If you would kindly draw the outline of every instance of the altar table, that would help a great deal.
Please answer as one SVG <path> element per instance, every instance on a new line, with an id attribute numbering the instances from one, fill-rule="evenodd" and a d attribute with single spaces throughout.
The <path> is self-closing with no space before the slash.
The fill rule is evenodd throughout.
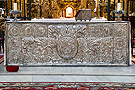
<path id="1" fill-rule="evenodd" d="M 42 21 L 44 22 L 36 21 L 21 21 L 15 22 L 9 21 L 5 23 L 5 27 L 6 31 L 5 36 L 6 42 L 5 40 L 6 48 L 6 65 L 30 66 L 127 66 L 129 65 L 130 51 L 130 23 L 126 21 L 118 22 L 114 21 L 94 22 L 90 22 L 62 21 Z"/>

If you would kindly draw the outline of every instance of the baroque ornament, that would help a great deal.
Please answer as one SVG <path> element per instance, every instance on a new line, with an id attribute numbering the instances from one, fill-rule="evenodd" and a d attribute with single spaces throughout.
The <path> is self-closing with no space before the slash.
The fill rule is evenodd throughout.
<path id="1" fill-rule="evenodd" d="M 7 48 L 6 51 L 6 55 L 7 65 L 23 65 L 27 66 L 46 65 L 78 65 L 85 65 L 83 66 L 90 65 L 122 65 L 128 65 L 129 53 L 129 49 L 128 45 L 129 39 L 129 33 L 128 25 L 130 24 L 124 23 L 93 23 L 89 22 L 81 23 L 58 23 L 38 23 L 37 21 L 36 25 L 34 22 L 29 23 L 17 22 L 19 23 L 15 24 L 10 23 L 6 24 L 7 28 L 6 39 Z"/>
<path id="2" fill-rule="evenodd" d="M 57 42 L 57 52 L 60 57 L 64 59 L 69 60 L 75 57 L 78 51 L 78 47 L 77 40 L 70 36 L 63 36 L 59 38 Z"/>

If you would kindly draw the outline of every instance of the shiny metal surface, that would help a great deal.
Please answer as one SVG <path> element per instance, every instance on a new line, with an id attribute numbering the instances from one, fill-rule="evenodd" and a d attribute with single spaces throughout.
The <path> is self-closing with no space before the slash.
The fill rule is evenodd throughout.
<path id="1" fill-rule="evenodd" d="M 9 65 L 30 66 L 118 66 L 128 66 L 129 64 L 129 22 L 83 22 L 52 22 L 6 22 L 6 26 L 5 24 L 6 30 L 6 64 Z"/>

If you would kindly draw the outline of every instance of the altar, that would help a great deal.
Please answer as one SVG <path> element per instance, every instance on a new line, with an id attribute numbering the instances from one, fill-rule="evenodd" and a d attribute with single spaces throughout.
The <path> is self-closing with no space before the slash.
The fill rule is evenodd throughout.
<path id="1" fill-rule="evenodd" d="M 5 57 L 5 64 L 8 65 L 29 66 L 129 66 L 130 54 L 130 23 L 126 21 L 118 22 L 114 21 L 92 22 L 87 21 L 85 22 L 80 21 L 80 22 L 73 20 L 75 21 L 51 21 L 44 20 L 46 21 L 21 21 L 15 22 L 9 21 L 5 23 L 5 30 L 6 28 L 5 37 L 5 45 L 6 43 L 5 52 L 6 56 Z"/>

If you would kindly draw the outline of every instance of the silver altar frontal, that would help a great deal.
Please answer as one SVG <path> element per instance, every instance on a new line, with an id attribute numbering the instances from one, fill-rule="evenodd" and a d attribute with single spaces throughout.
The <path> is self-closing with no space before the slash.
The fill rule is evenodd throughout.
<path id="1" fill-rule="evenodd" d="M 10 21 L 5 23 L 5 28 L 6 30 L 5 35 L 6 53 L 6 65 L 30 66 L 127 66 L 129 65 L 130 43 L 130 23 L 125 21 L 121 22 L 110 21 L 102 22 L 82 22 L 70 21 L 64 22 L 66 21 L 61 22 L 57 21 L 46 21 L 42 22 L 36 21 L 38 22 L 32 21 L 24 21 L 12 22 Z"/>

